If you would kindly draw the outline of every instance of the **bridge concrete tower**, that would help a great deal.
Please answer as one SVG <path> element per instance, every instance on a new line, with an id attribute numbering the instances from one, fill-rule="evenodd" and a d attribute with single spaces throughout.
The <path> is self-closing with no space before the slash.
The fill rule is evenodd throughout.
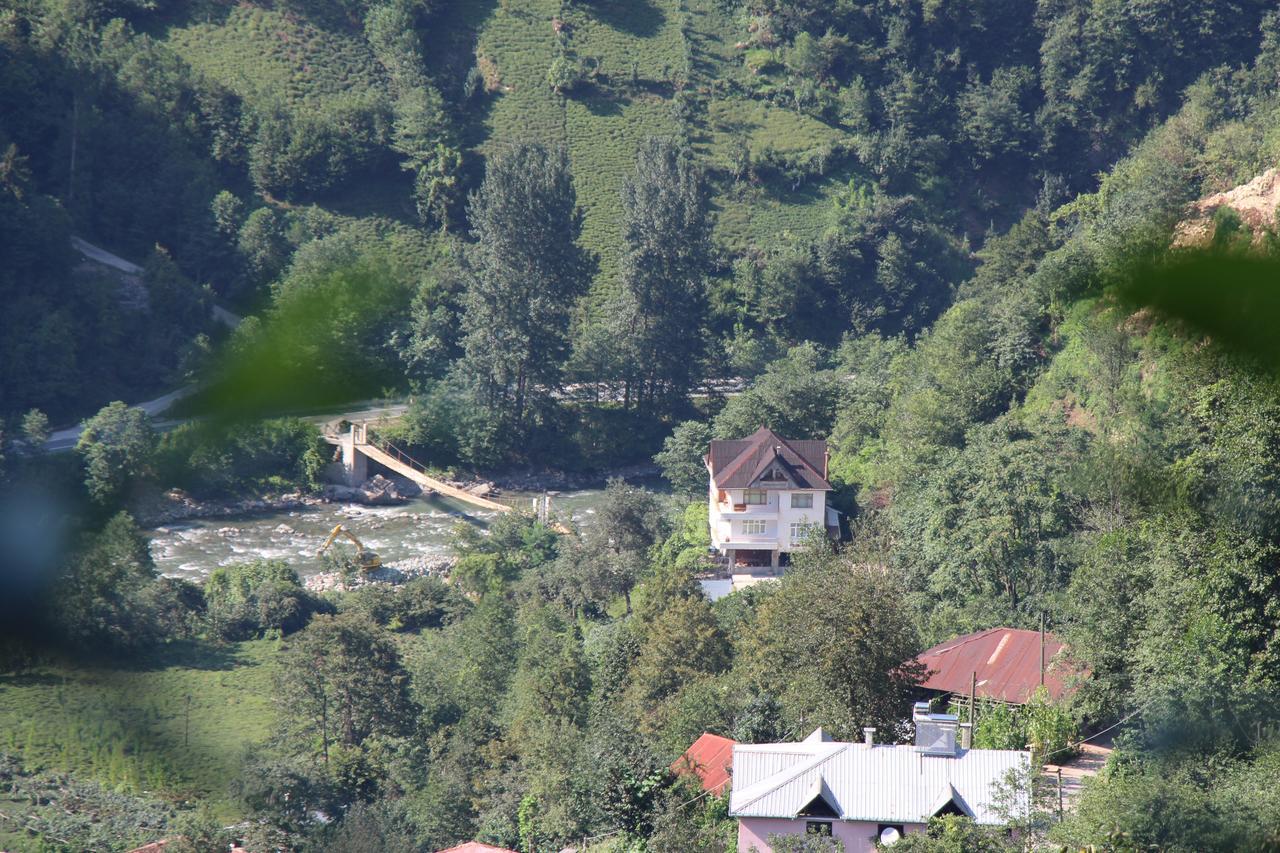
<path id="1" fill-rule="evenodd" d="M 340 442 L 343 473 L 347 486 L 357 487 L 368 479 L 368 457 L 357 449 L 357 445 L 363 445 L 367 443 L 367 429 L 365 424 L 357 424 L 353 423 L 348 432 L 340 437 Z"/>

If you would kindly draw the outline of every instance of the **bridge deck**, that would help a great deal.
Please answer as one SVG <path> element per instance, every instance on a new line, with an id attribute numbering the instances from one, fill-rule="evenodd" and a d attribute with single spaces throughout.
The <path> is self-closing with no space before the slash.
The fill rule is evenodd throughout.
<path id="1" fill-rule="evenodd" d="M 412 480 L 422 486 L 438 493 L 478 507 L 498 512 L 512 512 L 514 507 L 475 495 L 434 478 L 415 467 L 411 460 L 403 460 L 373 444 L 363 443 L 355 445 L 355 449 L 383 466 Z"/>

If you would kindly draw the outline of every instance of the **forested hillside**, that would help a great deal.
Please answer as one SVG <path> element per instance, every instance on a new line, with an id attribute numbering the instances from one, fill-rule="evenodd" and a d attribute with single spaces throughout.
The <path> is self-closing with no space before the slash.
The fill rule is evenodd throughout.
<path id="1" fill-rule="evenodd" d="M 643 139 L 659 136 L 679 146 L 697 169 L 712 236 L 696 272 L 709 293 L 703 321 L 664 346 L 687 346 L 705 375 L 749 373 L 804 339 L 834 346 L 847 331 L 917 334 L 943 309 L 976 262 L 972 252 L 1035 205 L 1051 207 L 1093 187 L 1097 174 L 1178 106 L 1183 89 L 1212 67 L 1245 63 L 1257 50 L 1263 5 L 1195 8 L 1009 4 L 875 5 L 675 0 L 510 3 L 395 0 L 384 3 L 25 3 L 12 4 L 3 17 L 5 204 L 7 362 L 24 366 L 0 407 L 11 415 L 36 405 L 64 417 L 86 415 L 97 403 L 179 380 L 209 346 L 183 347 L 207 327 L 166 303 L 199 299 L 199 286 L 246 310 L 264 308 L 299 276 L 337 274 L 378 254 L 398 272 L 391 315 L 359 318 L 396 343 L 373 357 L 390 361 L 384 384 L 402 388 L 439 379 L 461 351 L 459 278 L 450 245 L 471 235 L 466 196 L 479 187 L 487 158 L 525 142 L 564 149 L 582 222 L 563 233 L 579 236 L 590 281 L 570 300 L 570 349 L 560 355 L 570 376 L 585 381 L 627 381 L 619 354 L 601 352 L 626 274 L 627 212 L 622 189 Z M 60 236 L 70 230 L 140 262 L 153 254 L 174 261 L 184 280 L 147 313 L 113 308 L 109 287 L 88 282 Z M 142 339 L 168 340 L 157 358 L 130 361 Z"/>
<path id="2" fill-rule="evenodd" d="M 1116 754 L 1066 814 L 1041 797 L 1015 837 L 948 818 L 901 849 L 1270 850 L 1280 841 L 1275 774 L 1280 758 L 1280 395 L 1274 339 L 1277 224 L 1271 195 L 1244 212 L 1205 199 L 1263 176 L 1280 158 L 1280 18 L 1261 3 L 855 2 L 848 0 L 299 0 L 272 3 L 19 0 L 0 10 L 0 412 L 12 441 L 0 460 L 8 484 L 44 483 L 58 501 L 0 501 L 16 532 L 57 529 L 56 546 L 26 548 L 9 583 L 0 719 L 14 721 L 0 761 L 2 829 L 34 849 L 122 848 L 171 831 L 204 848 L 435 850 L 473 837 L 523 850 L 725 851 L 735 837 L 725 798 L 700 794 L 665 769 L 704 730 L 755 743 L 803 736 L 817 726 L 855 740 L 865 725 L 896 739 L 916 673 L 902 664 L 933 643 L 992 626 L 1050 627 L 1089 676 L 1067 703 L 981 709 L 977 745 L 1067 755 L 1082 734 L 1114 734 Z M 324 460 L 313 428 L 281 412 L 391 394 L 411 397 L 407 416 L 382 430 L 434 467 L 493 473 L 520 466 L 600 473 L 656 458 L 685 512 L 644 490 L 612 481 L 591 528 L 565 534 L 520 513 L 455 533 L 453 578 L 312 595 L 285 562 L 224 566 L 202 587 L 158 576 L 130 511 L 141 493 L 181 486 L 203 497 L 284 485 L 312 490 Z M 763 424 L 792 439 L 826 439 L 847 541 L 810 547 L 783 578 L 708 603 L 695 580 L 706 567 L 705 452 L 711 438 L 740 438 Z M 186 411 L 202 419 L 161 437 L 142 414 L 110 405 L 94 416 L 73 460 L 40 455 L 48 421 L 84 418 L 109 401 L 199 381 Z M 274 704 L 225 702 L 237 736 L 200 722 L 178 748 L 180 693 L 204 684 L 195 714 L 216 714 L 226 692 L 271 681 Z M 145 264 L 140 301 L 71 252 L 72 233 Z M 232 334 L 208 319 L 215 301 L 249 315 Z M 739 394 L 701 393 L 709 380 L 742 380 Z M 61 745 L 97 737 L 119 749 Z M 121 702 L 115 683 L 148 698 Z"/>

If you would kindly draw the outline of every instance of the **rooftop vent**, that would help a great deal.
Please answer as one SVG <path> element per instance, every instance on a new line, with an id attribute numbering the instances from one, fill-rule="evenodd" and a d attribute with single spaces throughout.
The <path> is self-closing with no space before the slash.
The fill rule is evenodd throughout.
<path id="1" fill-rule="evenodd" d="M 927 702 L 916 702 L 913 709 L 913 720 L 915 727 L 915 747 L 917 752 L 926 755 L 954 757 L 957 753 L 956 735 L 959 721 L 956 715 L 932 713 Z"/>

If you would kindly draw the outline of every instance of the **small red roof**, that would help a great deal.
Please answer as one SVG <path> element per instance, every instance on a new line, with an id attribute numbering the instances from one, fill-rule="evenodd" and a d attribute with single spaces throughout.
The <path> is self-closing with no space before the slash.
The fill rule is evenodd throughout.
<path id="1" fill-rule="evenodd" d="M 1026 703 L 1040 684 L 1041 641 L 1039 631 L 999 627 L 959 637 L 931 648 L 916 658 L 931 671 L 920 687 L 966 696 L 970 690 L 972 677 L 977 674 L 976 696 L 1016 704 Z M 1051 699 L 1058 700 L 1068 691 L 1067 683 L 1079 672 L 1056 658 L 1065 645 L 1051 634 L 1046 634 L 1044 649 L 1045 674 L 1044 685 Z"/>
<path id="2" fill-rule="evenodd" d="M 507 848 L 502 848 L 474 841 L 470 841 L 454 847 L 439 851 L 436 853 L 518 853 Z"/>
<path id="3" fill-rule="evenodd" d="M 692 772 L 700 779 L 704 790 L 719 794 L 730 781 L 731 775 L 734 740 L 713 734 L 704 732 L 671 766 L 671 770 L 680 776 Z"/>

